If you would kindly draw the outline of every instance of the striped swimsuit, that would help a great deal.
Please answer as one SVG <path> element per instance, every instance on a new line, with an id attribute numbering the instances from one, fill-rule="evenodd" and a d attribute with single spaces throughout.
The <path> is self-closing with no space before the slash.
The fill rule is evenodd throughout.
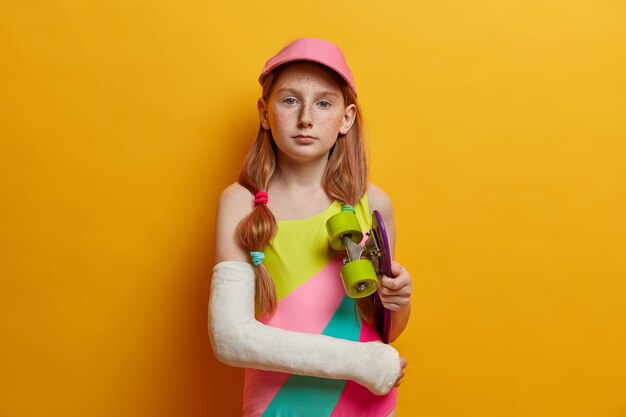
<path id="1" fill-rule="evenodd" d="M 363 322 L 357 315 L 355 301 L 346 296 L 339 273 L 342 263 L 342 255 L 333 251 L 329 245 L 325 224 L 328 218 L 341 210 L 341 203 L 337 200 L 323 212 L 301 220 L 278 221 L 278 231 L 272 242 L 264 248 L 265 258 L 263 262 L 275 282 L 278 298 L 277 308 L 274 316 L 258 318 L 268 325 L 294 331 L 324 335 L 361 342 L 381 340 L 375 328 Z M 377 396 L 353 381 L 326 379 L 246 368 L 243 401 L 243 417 L 385 417 L 396 408 L 397 391 L 395 387 L 386 396 Z M 370 228 L 371 220 L 366 193 L 355 207 L 359 223 L 364 230 Z"/>

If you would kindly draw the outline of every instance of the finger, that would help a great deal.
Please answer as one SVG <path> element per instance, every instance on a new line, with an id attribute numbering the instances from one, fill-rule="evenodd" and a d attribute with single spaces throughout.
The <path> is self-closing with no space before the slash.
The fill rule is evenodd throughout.
<path id="1" fill-rule="evenodd" d="M 406 281 L 395 278 L 383 277 L 380 283 L 380 287 L 381 291 L 385 294 L 394 295 L 398 293 L 404 293 L 410 296 L 411 290 L 411 283 Z"/>
<path id="2" fill-rule="evenodd" d="M 401 367 L 404 368 L 408 365 L 408 360 L 406 358 L 402 357 L 400 357 L 400 359 Z"/>
<path id="3" fill-rule="evenodd" d="M 394 294 L 388 295 L 390 294 L 379 293 L 379 294 L 381 301 L 388 303 L 406 304 L 410 302 L 410 295 L 408 294 Z"/>
<path id="4" fill-rule="evenodd" d="M 394 305 L 398 307 L 403 307 L 409 304 L 410 304 L 410 299 L 407 297 L 380 297 L 381 301 L 386 307 L 390 305 Z"/>
<path id="5" fill-rule="evenodd" d="M 397 278 L 393 278 L 386 276 L 382 276 L 381 283 L 381 287 L 393 290 L 397 290 L 407 285 L 408 283 L 406 279 L 403 279 L 399 277 Z"/>
<path id="6" fill-rule="evenodd" d="M 388 302 L 382 301 L 383 306 L 388 310 L 397 311 L 403 310 L 408 304 L 409 306 L 409 302 Z"/>
<path id="7" fill-rule="evenodd" d="M 404 306 L 410 303 L 410 297 L 408 296 L 391 296 L 380 294 L 380 299 L 383 303 L 384 304 L 396 304 L 399 306 Z"/>
<path id="8" fill-rule="evenodd" d="M 401 305 L 394 303 L 383 303 L 383 305 L 387 310 L 394 311 L 398 311 L 402 310 L 405 306 L 406 305 Z"/>
<path id="9" fill-rule="evenodd" d="M 411 294 L 408 292 L 403 291 L 396 293 L 388 293 L 381 291 L 379 294 L 380 298 L 385 301 L 392 302 L 396 302 L 396 301 L 400 302 L 405 303 L 409 302 Z"/>
<path id="10" fill-rule="evenodd" d="M 404 378 L 405 374 L 405 369 L 408 363 L 406 359 L 404 357 L 400 357 L 400 362 L 401 368 L 397 379 L 394 385 L 396 387 L 400 386 L 402 378 Z"/>
<path id="11" fill-rule="evenodd" d="M 403 268 L 402 265 L 395 261 L 392 261 L 391 270 L 392 274 L 394 277 L 398 276 L 401 272 Z"/>
<path id="12" fill-rule="evenodd" d="M 412 284 L 411 278 L 409 274 L 404 270 L 401 274 L 396 277 L 390 277 L 382 275 L 381 279 L 381 285 L 390 288 L 398 289 Z"/>
<path id="13" fill-rule="evenodd" d="M 384 297 L 387 298 L 394 297 L 410 298 L 412 291 L 412 287 L 406 286 L 397 290 L 393 290 L 388 288 L 382 287 L 379 288 L 379 295 L 382 299 Z"/>
<path id="14" fill-rule="evenodd" d="M 395 290 L 399 287 L 397 282 L 396 284 L 395 278 L 388 277 L 383 275 L 381 279 L 381 287 L 386 289 Z"/>

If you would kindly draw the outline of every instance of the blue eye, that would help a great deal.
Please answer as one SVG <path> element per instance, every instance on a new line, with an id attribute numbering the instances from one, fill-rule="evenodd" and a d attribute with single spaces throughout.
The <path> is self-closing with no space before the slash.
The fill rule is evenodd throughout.
<path id="1" fill-rule="evenodd" d="M 321 107 L 326 108 L 326 107 L 330 107 L 331 103 L 327 101 L 324 101 L 320 102 L 320 104 L 326 104 L 321 106 Z"/>
<path id="2" fill-rule="evenodd" d="M 286 98 L 286 99 L 282 101 L 285 102 L 288 104 L 293 104 L 295 100 L 294 98 Z"/>

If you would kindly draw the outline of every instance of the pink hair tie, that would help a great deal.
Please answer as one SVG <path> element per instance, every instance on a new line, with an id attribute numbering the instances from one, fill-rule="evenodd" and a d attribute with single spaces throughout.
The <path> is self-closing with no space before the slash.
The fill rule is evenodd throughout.
<path id="1" fill-rule="evenodd" d="M 261 192 L 257 192 L 255 195 L 254 203 L 255 207 L 259 204 L 267 204 L 268 202 L 268 196 L 266 192 L 260 191 Z"/>

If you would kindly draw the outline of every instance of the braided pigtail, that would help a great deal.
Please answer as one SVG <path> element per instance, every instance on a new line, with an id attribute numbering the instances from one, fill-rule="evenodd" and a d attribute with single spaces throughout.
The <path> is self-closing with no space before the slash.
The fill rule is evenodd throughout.
<path id="1" fill-rule="evenodd" d="M 236 233 L 241 244 L 250 252 L 257 274 L 257 279 L 255 293 L 255 311 L 257 315 L 271 314 L 276 310 L 277 298 L 275 285 L 268 271 L 262 263 L 264 256 L 262 250 L 269 243 L 276 233 L 277 225 L 275 218 L 267 206 L 267 194 L 258 196 L 266 191 L 271 180 L 277 171 L 277 148 L 270 132 L 260 125 L 256 138 L 245 159 L 240 173 L 238 182 L 255 196 L 255 202 L 253 210 L 239 223 Z M 280 71 L 272 71 L 263 82 L 262 96 L 267 102 L 271 91 L 271 87 Z"/>
<path id="2" fill-rule="evenodd" d="M 264 254 L 262 250 L 269 242 L 275 233 L 276 227 L 276 223 L 271 211 L 267 208 L 266 204 L 261 203 L 256 205 L 250 214 L 245 218 L 241 222 L 238 226 L 237 231 L 241 244 L 250 251 L 251 258 L 257 272 L 257 276 L 255 296 L 255 311 L 257 315 L 269 314 L 273 313 L 276 307 L 276 290 L 273 282 L 267 270 L 263 264 Z"/>
<path id="3" fill-rule="evenodd" d="M 250 252 L 257 274 L 257 282 L 255 294 L 255 309 L 257 315 L 270 314 L 275 311 L 277 295 L 274 283 L 262 262 L 264 257 L 262 250 L 269 243 L 276 233 L 277 225 L 275 218 L 267 206 L 267 194 L 262 190 L 267 190 L 268 184 L 276 169 L 275 146 L 266 130 L 260 127 L 257 137 L 244 162 L 239 178 L 239 183 L 251 192 L 255 196 L 253 209 L 239 224 L 236 232 L 241 244 Z"/>

